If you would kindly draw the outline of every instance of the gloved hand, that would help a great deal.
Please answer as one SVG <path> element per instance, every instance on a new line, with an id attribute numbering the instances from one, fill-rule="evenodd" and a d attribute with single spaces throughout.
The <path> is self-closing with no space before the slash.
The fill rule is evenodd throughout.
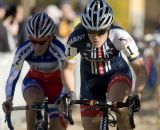
<path id="1" fill-rule="evenodd" d="M 7 99 L 9 100 L 4 101 L 2 105 L 2 110 L 3 108 L 4 113 L 9 114 L 10 114 L 10 113 L 12 109 L 13 104 L 11 99 Z"/>
<path id="2" fill-rule="evenodd" d="M 126 102 L 129 106 L 130 107 L 132 108 L 134 112 L 138 112 L 140 110 L 141 106 L 140 99 L 138 95 L 134 95 L 132 96 L 128 96 L 128 97 L 126 101 Z"/>

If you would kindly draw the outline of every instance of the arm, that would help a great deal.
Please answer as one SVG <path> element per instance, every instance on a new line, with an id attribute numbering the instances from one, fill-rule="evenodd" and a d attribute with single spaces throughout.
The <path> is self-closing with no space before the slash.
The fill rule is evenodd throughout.
<path id="1" fill-rule="evenodd" d="M 12 102 L 14 94 L 15 87 L 21 71 L 21 69 L 23 65 L 23 61 L 24 61 L 21 56 L 21 54 L 20 56 L 17 52 L 14 58 L 14 61 L 13 61 L 11 69 L 10 68 L 10 73 L 7 81 L 5 91 L 6 89 L 6 101 L 3 102 L 2 106 L 3 110 L 5 113 L 9 113 L 11 110 L 13 104 Z"/>
<path id="2" fill-rule="evenodd" d="M 64 85 L 67 89 L 69 92 L 75 91 L 74 90 L 74 69 L 75 63 L 72 63 L 65 61 L 63 66 L 62 73 L 62 81 Z"/>
<path id="3" fill-rule="evenodd" d="M 66 58 L 63 65 L 62 74 L 62 80 L 64 85 L 67 89 L 69 92 L 73 92 L 74 90 L 74 71 L 75 65 L 77 58 L 78 52 L 79 54 L 78 47 L 79 42 L 74 41 L 73 39 L 78 36 L 74 34 L 74 32 L 72 32 L 72 34 L 69 36 L 66 46 L 65 54 Z"/>
<path id="4" fill-rule="evenodd" d="M 147 77 L 146 69 L 145 68 L 143 58 L 140 58 L 135 60 L 131 62 L 130 63 L 130 64 L 134 71 L 136 75 L 136 83 L 135 94 L 137 94 L 140 98 L 141 99 L 142 94 L 144 90 L 145 85 Z"/>
<path id="5" fill-rule="evenodd" d="M 146 81 L 146 70 L 145 68 L 143 59 L 135 42 L 131 36 L 130 37 L 129 33 L 124 30 L 120 29 L 118 29 L 115 33 L 115 37 L 114 41 L 115 40 L 117 44 L 115 44 L 116 48 L 121 51 L 123 51 L 123 52 L 126 56 L 130 64 L 136 75 L 135 93 L 135 94 L 139 95 L 140 99 L 143 92 Z"/>
<path id="6" fill-rule="evenodd" d="M 23 64 L 24 60 L 23 60 L 22 56 L 16 53 L 16 54 L 13 61 L 12 66 L 10 70 L 10 73 L 8 77 L 5 90 L 6 90 L 6 99 L 13 99 L 15 87 L 16 87 L 16 84 L 19 78 Z"/>

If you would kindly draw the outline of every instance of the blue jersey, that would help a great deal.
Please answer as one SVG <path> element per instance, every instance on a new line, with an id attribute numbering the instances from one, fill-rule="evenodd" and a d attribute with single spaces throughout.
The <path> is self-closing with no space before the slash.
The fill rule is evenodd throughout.
<path id="1" fill-rule="evenodd" d="M 59 69 L 63 60 L 65 59 L 65 48 L 64 46 L 59 40 L 55 39 L 51 42 L 50 42 L 49 46 L 46 52 L 41 56 L 36 56 L 32 47 L 32 43 L 28 40 L 23 43 L 18 47 L 16 52 L 14 58 L 10 72 L 7 82 L 6 87 L 6 96 L 9 97 L 13 97 L 16 84 L 18 79 L 20 75 L 21 70 L 23 66 L 24 61 L 27 61 L 30 66 L 30 69 L 45 73 L 53 72 Z"/>
<path id="2" fill-rule="evenodd" d="M 105 100 L 106 96 L 106 91 L 109 91 L 113 84 L 119 81 L 125 82 L 128 86 L 132 87 L 132 76 L 130 68 L 128 63 L 133 61 L 141 57 L 138 49 L 134 41 L 130 35 L 123 29 L 115 25 L 111 25 L 111 26 L 108 32 L 108 36 L 106 40 L 102 45 L 100 48 L 97 48 L 93 47 L 91 42 L 88 36 L 87 30 L 81 25 L 80 24 L 73 32 L 68 39 L 66 53 L 68 62 L 73 63 L 75 63 L 77 54 L 80 53 L 81 57 L 81 66 L 80 73 L 81 77 L 80 98 L 83 99 L 88 99 Z"/>
<path id="3" fill-rule="evenodd" d="M 114 25 L 112 25 L 109 31 L 108 37 L 106 41 L 104 43 L 101 48 L 97 48 L 93 47 L 90 41 L 85 28 L 81 25 L 80 26 L 76 28 L 70 36 L 67 43 L 68 46 L 66 52 L 67 57 L 68 61 L 74 63 L 77 55 L 79 52 L 81 55 L 81 59 L 82 61 L 85 65 L 85 71 L 86 71 L 92 74 L 96 74 L 97 75 L 102 73 L 103 74 L 110 73 L 111 70 L 114 69 L 115 64 L 120 64 L 118 63 L 124 59 L 123 55 L 122 57 L 122 52 L 125 54 L 128 59 L 129 63 L 130 62 L 140 57 L 141 57 L 138 49 L 134 41 L 130 35 L 123 29 L 118 26 Z"/>

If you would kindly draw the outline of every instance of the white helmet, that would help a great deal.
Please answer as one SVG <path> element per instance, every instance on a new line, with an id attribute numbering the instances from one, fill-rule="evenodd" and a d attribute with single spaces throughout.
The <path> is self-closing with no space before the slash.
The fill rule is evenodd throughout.
<path id="1" fill-rule="evenodd" d="M 91 0 L 91 2 L 87 4 L 87 5 L 83 12 L 82 13 L 81 18 L 81 22 L 83 26 L 87 29 L 94 30 L 103 30 L 101 29 L 109 28 L 110 26 L 113 22 L 113 15 L 112 8 L 103 0 Z"/>
<path id="2" fill-rule="evenodd" d="M 36 15 L 31 16 L 31 17 L 28 21 L 27 25 L 26 26 L 26 31 L 28 36 L 31 36 L 35 38 L 39 38 L 47 36 L 54 35 L 55 30 L 55 26 L 54 22 L 46 13 L 42 12 L 38 13 L 34 14 Z"/>

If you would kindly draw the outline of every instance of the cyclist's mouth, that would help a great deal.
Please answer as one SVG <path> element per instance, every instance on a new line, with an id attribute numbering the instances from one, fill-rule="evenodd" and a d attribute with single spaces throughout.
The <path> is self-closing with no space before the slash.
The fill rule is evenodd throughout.
<path id="1" fill-rule="evenodd" d="M 93 44 L 98 45 L 96 44 L 100 44 L 100 41 L 96 41 L 98 40 L 94 41 L 93 40 Z"/>

